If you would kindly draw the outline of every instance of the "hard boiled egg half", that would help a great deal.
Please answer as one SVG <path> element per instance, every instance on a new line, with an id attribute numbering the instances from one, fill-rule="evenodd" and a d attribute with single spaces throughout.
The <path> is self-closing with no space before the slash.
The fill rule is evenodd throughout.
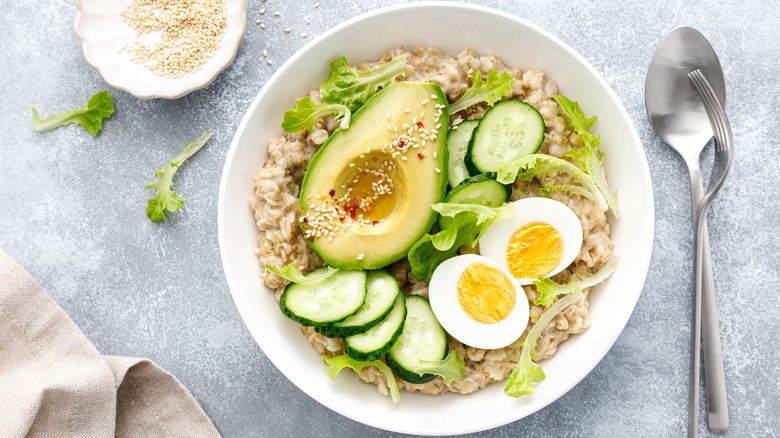
<path id="1" fill-rule="evenodd" d="M 537 197 L 521 199 L 512 203 L 514 210 L 514 219 L 500 220 L 495 222 L 487 228 L 479 242 L 480 254 L 496 261 L 516 278 L 521 285 L 531 284 L 536 279 L 555 275 L 570 265 L 581 249 L 583 236 L 581 223 L 575 213 L 567 206 L 555 200 Z"/>
<path id="2" fill-rule="evenodd" d="M 525 330 L 529 320 L 529 307 L 526 295 L 518 282 L 496 261 L 480 255 L 469 254 L 454 257 L 443 262 L 434 271 L 429 286 L 429 300 L 432 310 L 443 327 L 451 336 L 463 343 L 477 348 L 492 349 L 504 347 L 517 340 Z"/>

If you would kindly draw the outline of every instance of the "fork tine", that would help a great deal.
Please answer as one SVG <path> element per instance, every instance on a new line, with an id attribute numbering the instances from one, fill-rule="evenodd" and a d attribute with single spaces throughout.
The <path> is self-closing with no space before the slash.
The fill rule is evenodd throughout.
<path id="1" fill-rule="evenodd" d="M 696 69 L 688 75 L 698 92 L 712 123 L 716 140 L 715 145 L 717 151 L 722 151 L 730 146 L 722 143 L 729 142 L 731 136 L 730 127 L 720 104 L 711 87 L 703 75 L 700 70 Z"/>

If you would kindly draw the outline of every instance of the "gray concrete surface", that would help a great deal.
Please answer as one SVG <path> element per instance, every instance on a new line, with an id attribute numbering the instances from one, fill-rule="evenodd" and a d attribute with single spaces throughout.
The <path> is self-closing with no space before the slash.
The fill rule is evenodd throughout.
<path id="1" fill-rule="evenodd" d="M 117 112 L 96 140 L 73 125 L 41 134 L 32 130 L 30 106 L 47 114 L 82 105 L 89 95 L 106 87 L 99 74 L 85 63 L 73 27 L 74 1 L 45 2 L 0 0 L 0 59 L 2 135 L 0 150 L 0 246 L 32 273 L 103 353 L 149 357 L 175 374 L 191 390 L 225 437 L 331 436 L 376 437 L 393 435 L 356 423 L 317 404 L 283 377 L 252 340 L 233 305 L 221 269 L 216 226 L 218 184 L 228 145 L 249 103 L 275 69 L 308 40 L 299 35 L 305 31 L 312 38 L 342 20 L 396 1 L 323 0 L 316 10 L 313 1 L 249 0 L 247 32 L 234 63 L 207 88 L 174 101 L 141 101 L 123 92 L 113 91 Z M 620 96 L 643 140 L 653 177 L 657 216 L 654 254 L 642 296 L 623 334 L 603 361 L 578 386 L 546 409 L 521 421 L 474 436 L 549 436 L 566 437 L 637 436 L 660 437 L 684 435 L 686 421 L 692 241 L 687 173 L 681 160 L 653 134 L 644 112 L 644 75 L 653 50 L 665 33 L 678 25 L 694 25 L 710 39 L 723 64 L 728 92 L 728 109 L 737 148 L 734 169 L 711 210 L 710 221 L 732 424 L 728 437 L 780 436 L 780 348 L 780 294 L 779 169 L 780 84 L 776 76 L 780 65 L 780 6 L 774 1 L 537 1 L 475 1 L 515 14 L 554 32 L 588 59 Z M 176 188 L 186 201 L 186 207 L 165 224 L 151 224 L 144 211 L 153 172 L 206 129 L 216 132 L 213 141 L 179 172 Z M 261 6 L 268 8 L 266 30 L 254 24 Z M 275 64 L 269 66 L 260 54 L 265 47 Z"/>

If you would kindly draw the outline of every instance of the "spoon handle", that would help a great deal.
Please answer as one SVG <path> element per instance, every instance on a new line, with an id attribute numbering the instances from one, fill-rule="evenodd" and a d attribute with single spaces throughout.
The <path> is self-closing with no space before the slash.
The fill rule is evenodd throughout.
<path id="1" fill-rule="evenodd" d="M 729 420 L 724 371 L 719 326 L 716 291 L 713 274 L 713 267 L 706 218 L 702 220 L 701 241 L 702 250 L 700 254 L 701 264 L 701 340 L 703 348 L 707 398 L 708 426 L 711 431 L 718 433 L 726 431 L 729 426 Z M 697 178 L 691 174 L 691 189 L 694 220 L 696 213 L 696 208 L 701 202 L 703 195 L 703 186 L 700 173 Z"/>

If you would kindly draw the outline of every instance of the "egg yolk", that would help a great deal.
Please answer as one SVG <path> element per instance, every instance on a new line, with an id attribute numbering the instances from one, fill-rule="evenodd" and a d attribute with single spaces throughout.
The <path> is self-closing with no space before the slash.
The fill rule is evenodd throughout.
<path id="1" fill-rule="evenodd" d="M 548 224 L 539 222 L 533 222 L 522 226 L 515 231 L 509 240 L 506 251 L 507 264 L 511 273 L 517 278 L 537 278 L 549 274 L 563 259 L 564 244 L 560 234 L 555 228 Z"/>
<path id="2" fill-rule="evenodd" d="M 489 324 L 498 322 L 506 318 L 515 306 L 516 292 L 513 285 L 501 271 L 491 266 L 481 263 L 473 263 L 467 267 L 460 276 L 457 285 L 457 295 L 460 306 L 471 318 L 479 322 Z"/>

